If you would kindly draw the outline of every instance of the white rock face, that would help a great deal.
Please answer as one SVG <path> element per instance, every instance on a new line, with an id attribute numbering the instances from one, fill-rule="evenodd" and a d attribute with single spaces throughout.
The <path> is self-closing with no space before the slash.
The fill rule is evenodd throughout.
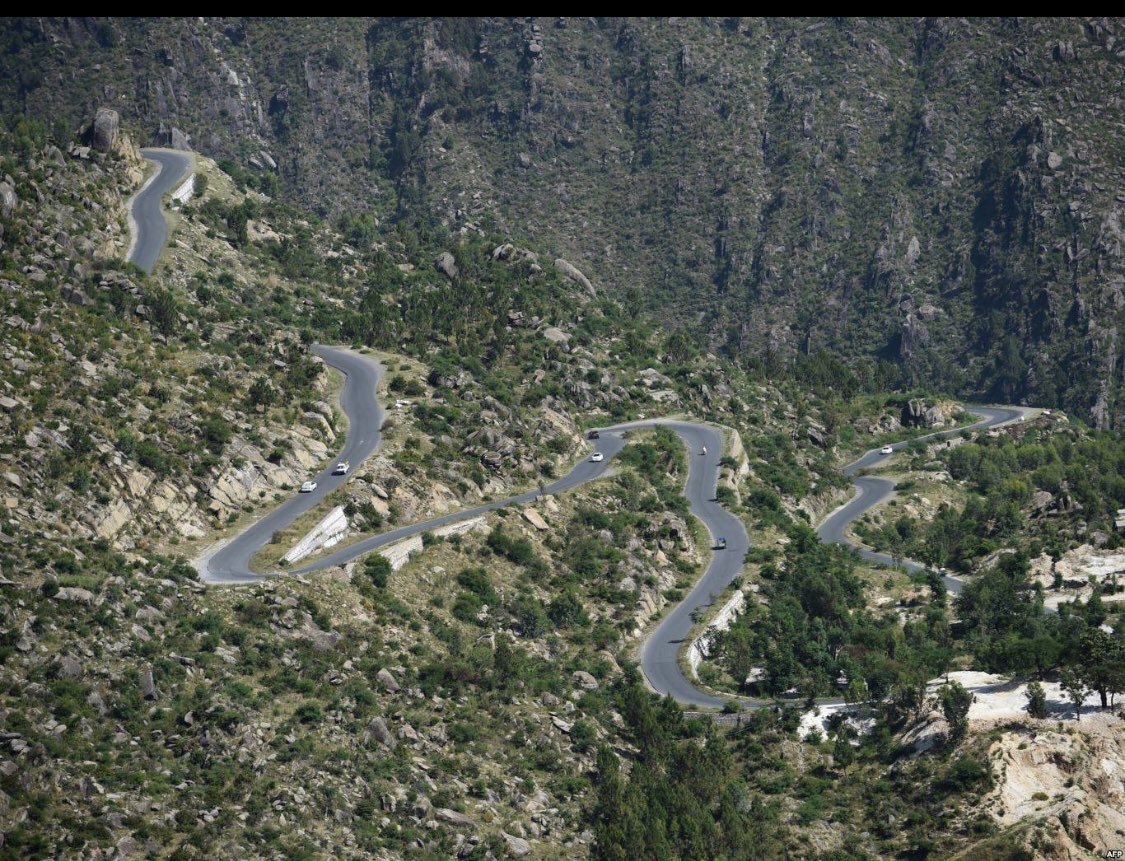
<path id="1" fill-rule="evenodd" d="M 534 508 L 527 508 L 523 510 L 522 515 L 526 521 L 539 531 L 545 531 L 549 529 L 548 525 L 541 515 Z"/>
<path id="2" fill-rule="evenodd" d="M 109 539 L 117 535 L 129 520 L 132 515 L 130 508 L 123 501 L 117 500 L 108 510 L 106 514 L 96 527 L 96 532 L 99 537 Z"/>

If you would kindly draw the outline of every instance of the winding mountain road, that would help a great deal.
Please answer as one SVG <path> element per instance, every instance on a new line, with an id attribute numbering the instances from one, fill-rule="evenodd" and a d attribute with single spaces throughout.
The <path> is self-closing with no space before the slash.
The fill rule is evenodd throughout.
<path id="1" fill-rule="evenodd" d="M 640 647 L 640 666 L 651 688 L 687 706 L 721 708 L 730 698 L 698 689 L 683 673 L 678 656 L 692 630 L 696 613 L 708 609 L 739 572 L 751 543 L 741 520 L 716 502 L 717 475 L 725 446 L 721 430 L 711 425 L 668 419 L 655 419 L 603 428 L 594 448 L 605 458 L 598 463 L 585 458 L 564 477 L 544 487 L 393 529 L 325 554 L 292 572 L 305 574 L 340 565 L 393 542 L 509 506 L 530 503 L 544 494 L 558 494 L 601 477 L 624 445 L 627 431 L 659 425 L 673 430 L 686 445 L 689 468 L 684 492 L 692 512 L 708 530 L 713 545 L 719 538 L 726 538 L 725 549 L 715 550 L 703 575 L 686 597 L 669 611 Z M 278 530 L 284 529 L 348 480 L 348 476 L 331 476 L 330 467 L 313 477 L 318 486 L 313 493 L 297 494 L 231 540 L 196 561 L 203 581 L 214 584 L 255 582 L 266 576 L 250 570 L 250 560 Z M 376 395 L 383 369 L 374 359 L 343 349 L 317 345 L 313 351 L 346 376 L 340 403 L 349 420 L 350 431 L 340 459 L 350 460 L 355 468 L 379 446 L 383 413 Z M 886 499 L 895 487 L 888 479 L 866 476 L 855 478 L 858 492 L 855 498 L 832 514 L 817 531 L 823 541 L 846 542 L 844 531 L 852 520 Z M 1022 412 L 1016 408 L 973 408 L 982 417 L 972 428 L 989 427 L 1017 419 Z M 848 475 L 883 462 L 887 458 L 874 449 L 844 469 Z M 890 558 L 858 548 L 865 557 L 890 565 Z M 961 427 L 924 436 L 924 441 L 961 432 Z M 764 701 L 738 697 L 743 706 L 763 705 Z M 959 591 L 960 583 L 953 578 L 946 578 L 951 591 Z M 906 441 L 892 447 L 897 451 L 910 443 Z"/>
<path id="2" fill-rule="evenodd" d="M 509 506 L 531 502 L 545 494 L 558 494 L 601 477 L 624 445 L 628 430 L 659 426 L 668 427 L 678 435 L 687 448 L 689 469 L 684 492 L 691 511 L 707 529 L 713 544 L 722 537 L 726 547 L 715 550 L 703 575 L 685 598 L 668 612 L 640 648 L 640 665 L 651 688 L 688 706 L 721 707 L 730 699 L 701 690 L 684 676 L 677 657 L 690 633 L 696 613 L 707 609 L 741 570 L 750 544 L 743 522 L 716 501 L 717 476 L 724 449 L 722 430 L 710 425 L 670 419 L 655 419 L 602 428 L 595 448 L 605 458 L 597 463 L 585 458 L 564 477 L 544 487 L 402 527 L 348 545 L 294 570 L 299 575 L 339 565 L 401 539 Z M 202 580 L 210 584 L 229 584 L 261 581 L 266 576 L 251 571 L 250 560 L 280 530 L 286 528 L 351 478 L 331 475 L 331 464 L 315 477 L 317 488 L 309 494 L 296 494 L 233 538 L 212 547 L 194 562 Z M 346 376 L 339 402 L 350 423 L 346 442 L 338 457 L 357 467 L 379 447 L 384 413 L 376 393 L 384 368 L 374 359 L 343 348 L 315 345 L 312 351 Z M 130 202 L 130 220 L 134 240 L 127 258 L 151 272 L 168 238 L 162 207 L 163 196 L 192 169 L 192 154 L 165 149 L 144 149 L 143 154 L 159 168 Z M 857 495 L 825 520 L 816 531 L 823 542 L 846 542 L 845 529 L 855 518 L 885 500 L 895 489 L 891 480 L 869 476 L 855 477 Z M 977 429 L 1012 422 L 1028 411 L 1017 408 L 973 407 L 981 419 L 969 428 Z M 846 476 L 883 462 L 885 456 L 873 449 L 843 469 Z M 866 559 L 887 564 L 893 561 L 885 555 L 857 548 Z M 961 432 L 961 427 L 918 438 L 925 441 Z M 958 593 L 962 585 L 956 578 L 945 577 L 947 588 Z M 738 698 L 744 706 L 764 705 L 764 701 Z M 898 451 L 911 443 L 902 441 L 891 448 Z M 916 562 L 901 560 L 909 568 L 921 568 Z"/>
<path id="3" fill-rule="evenodd" d="M 147 272 L 151 273 L 167 240 L 167 226 L 162 206 L 163 197 L 189 174 L 193 165 L 192 153 L 160 148 L 141 149 L 145 159 L 156 165 L 156 170 L 132 199 L 129 205 L 129 216 L 132 241 L 126 258 Z"/>
<path id="4" fill-rule="evenodd" d="M 862 470 L 882 465 L 892 454 L 884 455 L 877 449 L 872 449 L 842 469 L 843 474 L 852 478 L 857 491 L 853 498 L 830 514 L 816 529 L 818 537 L 826 543 L 839 543 L 851 546 L 866 560 L 890 566 L 899 565 L 910 571 L 924 570 L 924 566 L 910 559 L 894 559 L 888 554 L 871 550 L 855 544 L 845 536 L 850 524 L 863 514 L 887 500 L 894 492 L 895 482 L 887 478 L 856 475 Z M 969 411 L 980 417 L 979 421 L 967 426 L 940 431 L 893 444 L 892 452 L 898 452 L 917 442 L 923 442 L 959 434 L 963 431 L 996 427 L 1017 421 L 1033 412 L 1029 408 L 972 406 Z M 946 574 L 943 579 L 946 590 L 953 594 L 960 594 L 963 584 L 959 578 Z"/>

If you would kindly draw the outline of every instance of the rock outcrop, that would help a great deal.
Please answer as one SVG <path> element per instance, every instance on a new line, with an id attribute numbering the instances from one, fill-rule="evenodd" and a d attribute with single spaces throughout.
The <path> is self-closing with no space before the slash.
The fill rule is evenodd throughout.
<path id="1" fill-rule="evenodd" d="M 100 108 L 96 114 L 91 127 L 90 142 L 95 150 L 105 153 L 112 151 L 118 140 L 119 128 L 119 115 L 117 111 L 107 108 Z"/>
<path id="2" fill-rule="evenodd" d="M 7 217 L 13 212 L 18 203 L 18 198 L 12 185 L 6 180 L 0 182 L 0 216 Z"/>
<path id="3" fill-rule="evenodd" d="M 997 786 L 985 806 L 1000 827 L 1009 827 L 1028 822 L 1036 823 L 1036 828 L 1023 830 L 1035 858 L 1064 860 L 1090 857 L 1089 851 L 1116 845 L 1125 829 L 1125 738 L 1121 719 L 1108 713 L 1086 717 L 1076 733 L 1064 733 L 1052 730 L 1017 730 L 1005 732 L 993 743 L 989 753 Z"/>
<path id="4" fill-rule="evenodd" d="M 175 126 L 167 125 L 162 121 L 153 139 L 153 145 L 188 151 L 192 150 L 190 136 Z"/>
<path id="5" fill-rule="evenodd" d="M 455 280 L 459 273 L 454 256 L 449 252 L 442 252 L 435 261 L 435 268 L 444 275 L 451 281 Z"/>
<path id="6" fill-rule="evenodd" d="M 565 277 L 582 287 L 591 298 L 597 297 L 596 291 L 594 287 L 587 277 L 575 266 L 563 258 L 557 258 L 554 262 L 555 268 Z"/>

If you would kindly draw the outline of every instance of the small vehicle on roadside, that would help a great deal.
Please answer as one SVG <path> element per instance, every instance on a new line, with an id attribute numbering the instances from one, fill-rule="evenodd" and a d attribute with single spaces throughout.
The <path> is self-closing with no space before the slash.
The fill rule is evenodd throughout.
<path id="1" fill-rule="evenodd" d="M 590 456 L 589 461 L 595 463 L 602 462 L 604 459 L 604 454 L 601 452 L 595 452 Z"/>
<path id="2" fill-rule="evenodd" d="M 727 547 L 727 539 L 724 537 L 718 537 L 715 542 L 714 549 L 719 550 L 725 550 Z"/>
<path id="3" fill-rule="evenodd" d="M 337 463 L 333 470 L 333 475 L 346 475 L 350 469 L 350 463 L 347 461 L 342 461 Z"/>
<path id="4" fill-rule="evenodd" d="M 600 431 L 596 429 L 591 429 L 587 434 L 587 440 L 596 440 L 600 439 Z"/>
<path id="5" fill-rule="evenodd" d="M 887 445 L 880 448 L 879 451 L 880 454 L 885 456 L 893 453 L 893 449 L 891 445 Z"/>
<path id="6" fill-rule="evenodd" d="M 707 447 L 703 446 L 700 453 L 701 456 L 706 456 L 707 454 Z"/>
<path id="7" fill-rule="evenodd" d="M 298 492 L 303 493 L 310 493 L 317 489 L 317 482 L 310 480 L 303 482 Z"/>

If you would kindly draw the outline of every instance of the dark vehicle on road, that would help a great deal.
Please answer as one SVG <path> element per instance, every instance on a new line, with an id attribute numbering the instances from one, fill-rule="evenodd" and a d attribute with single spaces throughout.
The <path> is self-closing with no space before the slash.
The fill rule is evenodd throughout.
<path id="1" fill-rule="evenodd" d="M 592 440 L 596 440 L 600 439 L 600 432 L 596 429 L 591 429 L 587 435 L 587 439 Z"/>

